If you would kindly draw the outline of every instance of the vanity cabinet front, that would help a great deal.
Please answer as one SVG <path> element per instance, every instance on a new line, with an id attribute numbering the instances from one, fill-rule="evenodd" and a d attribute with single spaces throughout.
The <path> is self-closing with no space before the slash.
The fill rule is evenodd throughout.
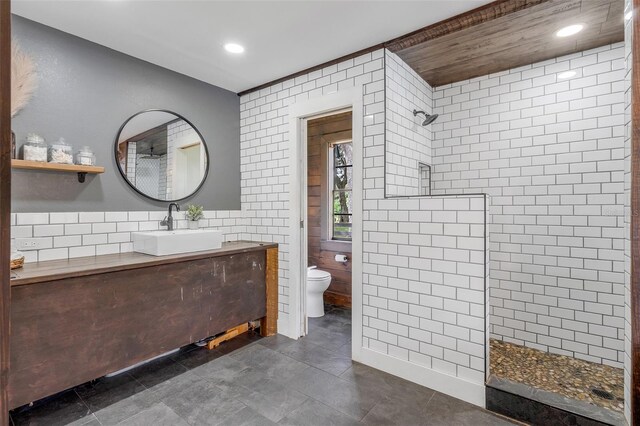
<path id="1" fill-rule="evenodd" d="M 262 333 L 274 334 L 277 311 L 277 269 L 277 246 L 239 242 L 225 244 L 221 250 L 160 258 L 132 253 L 42 263 L 26 268 L 12 284 L 11 345 L 9 392 L 10 406 L 14 408 L 135 364 L 174 349 L 220 333 L 240 324 L 262 318 Z M 270 309 L 266 304 L 269 291 Z"/>

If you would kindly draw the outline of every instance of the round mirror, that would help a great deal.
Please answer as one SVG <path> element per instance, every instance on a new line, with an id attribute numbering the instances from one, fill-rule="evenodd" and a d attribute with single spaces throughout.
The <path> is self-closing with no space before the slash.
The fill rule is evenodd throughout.
<path id="1" fill-rule="evenodd" d="M 148 110 L 136 114 L 127 120 L 120 129 L 115 144 L 115 153 L 120 172 L 130 186 L 139 193 L 157 201 L 178 201 L 191 196 L 203 185 L 208 173 L 208 151 L 201 134 L 188 120 L 173 112 L 161 110 Z"/>

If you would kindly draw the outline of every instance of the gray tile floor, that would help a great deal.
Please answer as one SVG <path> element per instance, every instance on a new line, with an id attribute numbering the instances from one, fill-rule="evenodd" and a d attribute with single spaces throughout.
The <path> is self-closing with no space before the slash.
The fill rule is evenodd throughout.
<path id="1" fill-rule="evenodd" d="M 122 375 L 109 379 L 103 378 L 12 412 L 13 425 L 131 425 L 142 426 L 235 425 L 358 425 L 507 425 L 511 423 L 486 411 L 434 391 L 351 361 L 351 311 L 329 307 L 324 318 L 310 319 L 310 334 L 297 342 L 282 336 L 262 338 L 251 332 L 222 345 L 214 351 L 191 346 L 172 356 L 152 362 Z"/>

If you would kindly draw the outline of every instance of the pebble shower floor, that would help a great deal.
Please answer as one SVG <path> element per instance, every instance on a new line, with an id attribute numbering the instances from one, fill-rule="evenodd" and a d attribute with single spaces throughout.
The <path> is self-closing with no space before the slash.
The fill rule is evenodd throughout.
<path id="1" fill-rule="evenodd" d="M 598 364 L 562 355 L 553 354 L 526 347 L 497 340 L 491 338 L 490 367 L 491 373 L 497 377 L 509 380 L 586 402 L 601 407 L 620 412 L 624 411 L 624 398 L 623 369 Z"/>

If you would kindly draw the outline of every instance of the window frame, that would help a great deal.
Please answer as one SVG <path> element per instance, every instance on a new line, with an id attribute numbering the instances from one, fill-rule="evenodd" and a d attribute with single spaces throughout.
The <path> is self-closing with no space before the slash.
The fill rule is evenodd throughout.
<path id="1" fill-rule="evenodd" d="M 344 213 L 335 213 L 334 208 L 334 199 L 336 192 L 348 192 L 353 194 L 353 187 L 350 189 L 335 189 L 334 185 L 335 169 L 336 171 L 334 149 L 336 145 L 350 144 L 353 149 L 353 143 L 352 139 L 345 139 L 343 140 L 335 141 L 328 144 L 327 179 L 327 186 L 328 190 L 327 199 L 327 211 L 325 212 L 329 222 L 328 231 L 328 240 L 342 242 L 351 242 L 353 238 L 351 230 L 349 237 L 335 237 L 335 216 L 350 216 L 351 220 L 350 223 L 353 224 L 353 213 L 346 214 Z M 338 167 L 347 169 L 350 168 L 353 170 L 353 160 L 351 163 L 344 166 L 336 166 Z"/>

